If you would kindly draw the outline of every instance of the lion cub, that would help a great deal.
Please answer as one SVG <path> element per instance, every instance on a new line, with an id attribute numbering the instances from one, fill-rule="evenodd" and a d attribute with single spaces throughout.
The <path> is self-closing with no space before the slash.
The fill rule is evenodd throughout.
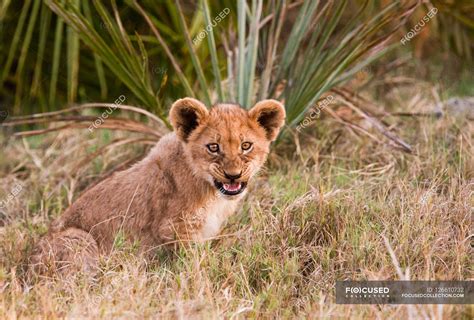
<path id="1" fill-rule="evenodd" d="M 144 159 L 127 170 L 116 173 L 85 192 L 52 224 L 47 235 L 38 242 L 30 258 L 30 270 L 42 273 L 59 270 L 88 270 L 96 268 L 98 255 L 112 249 L 114 240 L 119 232 L 132 241 L 138 241 L 142 250 L 149 250 L 156 246 L 175 241 L 202 241 L 216 236 L 227 218 L 234 213 L 246 190 L 247 184 L 265 162 L 271 142 L 275 140 L 285 120 L 285 110 L 282 104 L 274 100 L 261 101 L 248 111 L 235 104 L 218 104 L 209 110 L 199 101 L 188 97 L 175 101 L 168 115 L 175 131 L 163 137 Z"/>

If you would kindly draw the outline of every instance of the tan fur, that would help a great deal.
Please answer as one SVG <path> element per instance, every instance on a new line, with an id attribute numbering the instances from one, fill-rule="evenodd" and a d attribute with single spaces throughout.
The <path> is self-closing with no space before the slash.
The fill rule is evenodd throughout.
<path id="1" fill-rule="evenodd" d="M 143 251 L 177 240 L 202 241 L 216 236 L 227 218 L 234 213 L 245 191 L 237 195 L 223 195 L 214 182 L 231 183 L 247 182 L 261 167 L 266 159 L 271 141 L 275 140 L 284 123 L 285 113 L 283 106 L 275 100 L 265 100 L 258 103 L 248 112 L 235 104 L 218 104 L 209 111 L 200 101 L 186 97 L 174 103 L 170 111 L 170 120 L 174 128 L 174 132 L 164 136 L 143 160 L 127 170 L 116 173 L 85 192 L 51 226 L 48 234 L 39 241 L 30 259 L 32 269 L 42 273 L 46 270 L 57 269 L 58 261 L 65 265 L 81 266 L 80 269 L 94 268 L 99 253 L 105 253 L 112 249 L 115 237 L 121 231 L 129 241 L 138 241 Z M 217 155 L 208 150 L 208 143 L 217 143 L 221 150 Z M 242 142 L 253 142 L 252 149 L 245 153 L 242 149 Z M 238 179 L 230 180 L 226 177 L 241 174 Z"/>

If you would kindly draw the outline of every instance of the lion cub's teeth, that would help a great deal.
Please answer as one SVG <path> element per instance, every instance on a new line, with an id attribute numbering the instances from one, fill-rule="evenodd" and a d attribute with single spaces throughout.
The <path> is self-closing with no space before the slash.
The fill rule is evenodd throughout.
<path id="1" fill-rule="evenodd" d="M 223 185 L 224 189 L 226 189 L 228 191 L 235 191 L 240 189 L 241 183 L 227 184 L 224 183 Z"/>

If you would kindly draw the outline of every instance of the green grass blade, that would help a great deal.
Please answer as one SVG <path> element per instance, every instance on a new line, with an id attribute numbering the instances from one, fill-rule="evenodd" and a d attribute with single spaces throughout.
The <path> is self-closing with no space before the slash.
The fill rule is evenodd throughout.
<path id="1" fill-rule="evenodd" d="M 108 89 L 103 64 L 99 56 L 95 53 L 93 53 L 94 61 L 100 87 L 100 94 L 102 99 L 106 99 Z M 90 7 L 89 5 L 89 1 L 84 1 L 83 4 L 83 10 L 85 15 L 88 20 L 92 22 L 93 20 Z"/>
<path id="2" fill-rule="evenodd" d="M 79 38 L 77 34 L 72 27 L 68 26 L 67 29 L 67 70 L 68 82 L 67 80 L 68 88 L 67 100 L 70 105 L 76 100 L 78 84 L 79 60 Z M 79 0 L 75 0 L 70 2 L 70 3 L 74 8 L 79 9 Z"/>
<path id="3" fill-rule="evenodd" d="M 294 59 L 302 41 L 306 33 L 311 22 L 311 18 L 313 15 L 320 1 L 306 0 L 301 8 L 295 24 L 292 28 L 288 41 L 282 54 L 281 63 L 281 68 L 284 72 L 287 69 Z"/>
<path id="4" fill-rule="evenodd" d="M 214 30 L 212 27 L 207 37 L 208 46 L 210 52 L 214 78 L 215 80 L 215 84 L 218 96 L 220 102 L 224 102 L 225 98 L 222 88 L 222 84 L 219 67 L 218 60 L 216 45 L 214 35 Z M 206 26 L 211 24 L 210 10 L 209 9 L 208 0 L 203 0 L 202 2 L 204 14 L 205 22 Z"/>
<path id="5" fill-rule="evenodd" d="M 124 31 L 116 8 L 115 1 L 112 1 L 112 6 L 115 17 L 115 23 L 113 17 L 109 14 L 107 10 L 101 1 L 94 1 L 94 5 L 101 18 L 106 26 L 106 29 L 112 40 L 116 48 L 125 56 L 122 57 L 129 57 L 121 60 L 123 64 L 124 62 L 127 70 L 132 74 L 140 74 L 141 66 L 140 62 L 135 58 L 133 56 L 135 53 L 130 43 L 127 38 L 128 37 Z"/>
<path id="6" fill-rule="evenodd" d="M 26 31 L 23 41 L 20 55 L 16 72 L 16 78 L 17 84 L 15 98 L 15 103 L 14 107 L 15 109 L 15 113 L 18 113 L 21 101 L 21 96 L 23 92 L 23 88 L 24 82 L 23 75 L 25 64 L 29 51 L 30 45 L 36 22 L 38 16 L 41 3 L 40 1 L 35 1 L 31 10 L 30 17 Z"/>
<path id="7" fill-rule="evenodd" d="M 188 96 L 193 97 L 195 96 L 194 92 L 191 87 L 182 70 L 170 49 L 153 23 L 149 16 L 144 9 L 140 6 L 136 0 L 133 1 L 134 6 L 137 10 L 144 18 L 146 22 L 159 42 L 161 46 L 170 60 L 176 72 L 178 77 L 184 88 Z"/>
<path id="8" fill-rule="evenodd" d="M 190 57 L 198 78 L 198 81 L 204 94 L 204 100 L 207 105 L 211 107 L 211 100 L 209 94 L 209 89 L 207 85 L 203 70 L 198 57 L 197 56 L 190 36 L 179 0 L 175 0 L 175 2 L 177 9 L 178 20 L 187 45 Z"/>
<path id="9" fill-rule="evenodd" d="M 247 54 L 246 68 L 245 87 L 245 102 L 244 107 L 250 108 L 252 104 L 254 83 L 255 73 L 255 68 L 257 59 L 259 38 L 259 26 L 262 9 L 262 0 L 253 0 L 252 5 L 251 24 L 249 32 L 250 38 Z"/>
<path id="10" fill-rule="evenodd" d="M 3 20 L 4 20 L 6 15 L 7 15 L 8 10 L 11 3 L 11 0 L 3 0 L 0 4 L 0 52 L 4 51 L 5 46 L 4 39 L 5 36 L 4 31 L 4 27 L 8 27 L 9 24 L 4 24 Z M 1 91 L 1 86 L 0 89 Z"/>
<path id="11" fill-rule="evenodd" d="M 50 85 L 49 98 L 49 103 L 51 107 L 55 104 L 56 100 L 57 81 L 59 76 L 59 70 L 61 55 L 61 50 L 63 37 L 63 33 L 64 21 L 59 15 L 56 22 L 54 42 L 53 56 Z"/>
<path id="12" fill-rule="evenodd" d="M 35 67 L 34 75 L 30 93 L 34 96 L 37 96 L 40 89 L 40 83 L 42 75 L 43 63 L 47 37 L 50 31 L 51 15 L 51 11 L 47 6 L 43 4 L 41 10 L 40 28 L 39 32 L 40 36 L 39 41 L 37 57 Z"/>
<path id="13" fill-rule="evenodd" d="M 2 22 L 7 13 L 10 3 L 11 5 L 11 0 L 3 0 L 0 5 L 0 22 Z M 1 32 L 1 28 L 0 30 Z"/>
<path id="14" fill-rule="evenodd" d="M 274 15 L 274 19 L 272 19 L 268 38 L 267 51 L 265 56 L 266 60 L 265 68 L 263 71 L 260 89 L 259 90 L 259 100 L 266 99 L 268 95 L 270 84 L 274 63 L 277 61 L 276 56 L 281 30 L 284 22 L 284 18 L 286 13 L 286 7 L 285 0 L 279 0 L 279 1 L 276 7 L 272 6 L 271 11 Z"/>
<path id="15" fill-rule="evenodd" d="M 238 103 L 243 106 L 245 103 L 245 94 L 244 90 L 245 78 L 245 56 L 246 20 L 246 16 L 245 9 L 246 5 L 245 0 L 239 0 L 238 3 L 238 53 L 237 86 L 237 91 Z"/>
<path id="16" fill-rule="evenodd" d="M 10 69 L 14 60 L 15 56 L 19 43 L 21 35 L 23 31 L 23 27 L 25 23 L 29 10 L 31 4 L 31 0 L 26 0 L 23 5 L 19 19 L 15 31 L 12 42 L 11 41 L 10 49 L 8 54 L 7 59 L 3 66 L 3 71 L 0 78 L 0 88 L 3 87 L 4 82 L 6 79 L 10 71 Z"/>
<path id="17" fill-rule="evenodd" d="M 321 65 L 325 61 L 330 61 L 328 57 L 332 52 L 336 56 L 341 54 L 341 50 L 333 49 L 329 53 L 322 55 L 322 51 L 331 37 L 341 17 L 346 4 L 347 3 L 340 1 L 334 11 L 327 15 L 323 25 L 324 27 L 318 40 L 315 48 L 305 54 L 312 58 L 309 59 L 317 62 L 315 63 L 309 64 L 302 70 L 305 71 L 296 75 L 294 81 L 298 81 L 300 83 L 299 90 L 294 91 L 293 95 L 296 100 L 300 100 L 303 94 L 308 91 L 307 89 L 316 83 L 321 83 L 321 81 L 313 79 L 315 74 L 321 74 L 319 70 Z M 330 69 L 328 65 L 325 69 L 330 73 Z M 320 77 L 320 79 L 324 79 L 324 77 Z"/>

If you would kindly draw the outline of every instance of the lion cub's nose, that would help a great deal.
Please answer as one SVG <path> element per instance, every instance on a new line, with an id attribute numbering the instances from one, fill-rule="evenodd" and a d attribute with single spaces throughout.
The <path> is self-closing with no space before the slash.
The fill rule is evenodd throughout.
<path id="1" fill-rule="evenodd" d="M 228 173 L 224 171 L 224 174 L 226 178 L 231 180 L 235 180 L 241 177 L 242 173 L 242 171 L 241 171 L 238 173 L 232 173 L 234 172 Z"/>

